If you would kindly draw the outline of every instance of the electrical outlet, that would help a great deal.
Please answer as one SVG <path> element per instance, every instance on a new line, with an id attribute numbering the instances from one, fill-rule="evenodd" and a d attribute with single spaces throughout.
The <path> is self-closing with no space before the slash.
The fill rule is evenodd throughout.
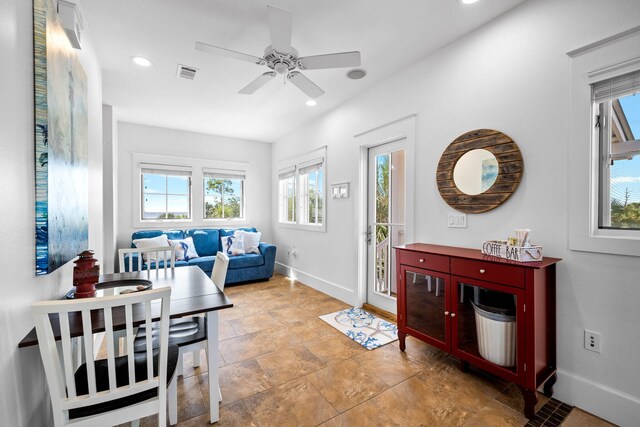
<path id="1" fill-rule="evenodd" d="M 587 350 L 599 353 L 601 352 L 601 335 L 600 333 L 588 330 L 584 330 L 584 348 Z"/>
<path id="2" fill-rule="evenodd" d="M 467 226 L 467 214 L 461 213 L 462 214 L 454 213 L 449 213 L 448 216 L 448 227 L 451 228 L 466 228 Z"/>

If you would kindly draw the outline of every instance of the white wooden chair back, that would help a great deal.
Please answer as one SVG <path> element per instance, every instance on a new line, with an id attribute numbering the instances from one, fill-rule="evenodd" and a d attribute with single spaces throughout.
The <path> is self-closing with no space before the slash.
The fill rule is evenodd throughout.
<path id="1" fill-rule="evenodd" d="M 133 264 L 134 256 L 137 257 L 137 271 L 149 270 L 153 270 L 157 271 L 163 268 L 166 273 L 167 268 L 175 269 L 176 250 L 176 246 L 163 246 L 161 247 L 135 248 L 124 248 L 118 250 L 119 256 L 119 272 L 128 272 L 133 271 Z M 128 255 L 128 263 L 125 265 L 125 256 Z M 146 262 L 146 268 L 142 268 Z M 162 267 L 159 265 L 162 261 Z"/>
<path id="2" fill-rule="evenodd" d="M 229 261 L 229 256 L 219 250 L 216 255 L 216 259 L 212 270 L 211 279 L 216 286 L 222 291 L 224 291 L 225 284 Z"/>
<path id="3" fill-rule="evenodd" d="M 137 419 L 158 412 L 158 425 L 166 424 L 169 311 L 171 288 L 165 287 L 130 294 L 71 300 L 40 301 L 32 304 L 32 313 L 36 328 L 39 346 L 52 402 L 55 426 L 63 426 L 69 422 L 69 410 L 99 404 L 157 388 L 158 392 L 155 399 L 126 407 L 115 413 L 110 412 L 108 420 L 98 420 L 100 416 L 72 420 L 73 425 L 86 425 L 101 425 L 106 421 L 111 425 Z M 144 324 L 150 329 L 152 322 L 152 301 L 160 300 L 160 342 L 157 373 L 154 377 L 152 340 L 150 335 L 146 345 L 146 363 L 147 379 L 141 380 L 136 379 L 134 357 L 128 357 L 128 385 L 117 387 L 116 372 L 113 338 L 113 316 L 124 316 L 126 324 L 126 335 L 129 355 L 133 355 L 134 331 L 133 312 L 144 314 Z M 81 344 L 86 365 L 88 393 L 79 396 L 76 390 L 69 319 L 81 315 L 83 330 Z M 104 319 L 107 355 L 108 379 L 108 390 L 97 391 L 92 322 L 101 312 Z M 52 325 L 59 322 L 62 355 L 55 341 Z M 150 409 L 151 413 L 141 415 Z"/>

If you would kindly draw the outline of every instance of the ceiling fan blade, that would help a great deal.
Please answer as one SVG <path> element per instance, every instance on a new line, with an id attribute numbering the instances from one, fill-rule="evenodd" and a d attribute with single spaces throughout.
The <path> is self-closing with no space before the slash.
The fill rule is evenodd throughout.
<path id="1" fill-rule="evenodd" d="M 286 54 L 291 53 L 292 21 L 292 15 L 289 11 L 272 6 L 268 6 L 268 14 L 272 48 L 278 52 Z"/>
<path id="2" fill-rule="evenodd" d="M 258 77 L 238 92 L 241 94 L 252 94 L 274 78 L 277 74 L 274 72 L 266 72 Z"/>
<path id="3" fill-rule="evenodd" d="M 251 55 L 238 52 L 228 49 L 216 46 L 201 42 L 196 42 L 195 46 L 197 50 L 204 52 L 211 53 L 222 56 L 234 59 L 239 60 L 250 62 L 260 65 L 263 65 L 267 62 L 262 58 Z"/>
<path id="4" fill-rule="evenodd" d="M 303 92 L 312 99 L 322 96 L 325 92 L 309 79 L 300 72 L 295 71 L 288 74 L 288 79 Z"/>
<path id="5" fill-rule="evenodd" d="M 361 55 L 359 51 L 353 51 L 351 52 L 345 52 L 329 54 L 310 56 L 299 58 L 297 62 L 298 67 L 302 69 L 324 69 L 331 68 L 354 67 L 360 66 L 361 62 Z"/>

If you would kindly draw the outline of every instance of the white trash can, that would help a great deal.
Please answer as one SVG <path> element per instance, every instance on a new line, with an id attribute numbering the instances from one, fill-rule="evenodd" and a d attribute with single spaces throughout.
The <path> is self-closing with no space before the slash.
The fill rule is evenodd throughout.
<path id="1" fill-rule="evenodd" d="M 503 367 L 513 367 L 516 363 L 516 316 L 496 312 L 492 312 L 490 307 L 476 305 L 472 304 L 475 312 L 476 328 L 478 343 L 478 349 L 481 356 L 490 362 Z"/>

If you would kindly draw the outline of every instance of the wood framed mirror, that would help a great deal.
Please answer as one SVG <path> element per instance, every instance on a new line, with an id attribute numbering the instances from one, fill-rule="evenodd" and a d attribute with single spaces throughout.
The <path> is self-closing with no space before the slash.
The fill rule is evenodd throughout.
<path id="1" fill-rule="evenodd" d="M 505 202 L 516 190 L 521 180 L 524 168 L 522 156 L 518 146 L 510 137 L 499 131 L 488 129 L 479 129 L 464 134 L 455 139 L 443 152 L 438 165 L 436 177 L 438 190 L 446 203 L 456 210 L 467 213 L 480 213 L 489 211 L 496 208 Z"/>

